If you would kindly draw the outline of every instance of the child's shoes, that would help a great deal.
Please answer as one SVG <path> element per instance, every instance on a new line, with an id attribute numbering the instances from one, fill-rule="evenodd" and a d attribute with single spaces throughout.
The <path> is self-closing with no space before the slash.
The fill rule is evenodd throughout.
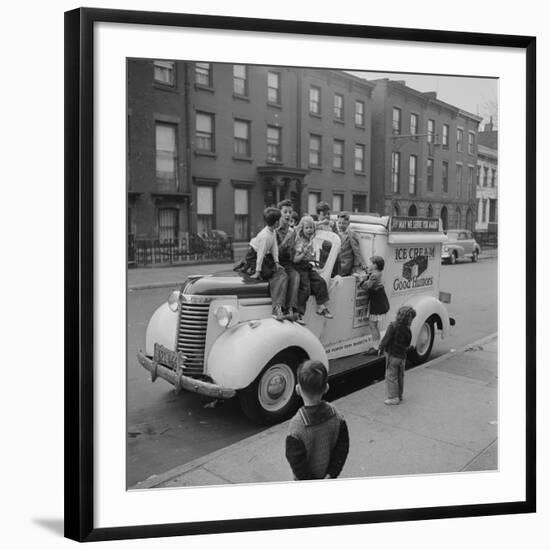
<path id="1" fill-rule="evenodd" d="M 316 313 L 328 319 L 332 319 L 334 317 L 333 316 L 325 305 L 322 305 L 317 309 Z"/>
<path id="2" fill-rule="evenodd" d="M 278 321 L 283 321 L 285 317 L 282 311 L 282 310 L 281 306 L 273 306 L 272 311 L 272 317 Z"/>
<path id="3" fill-rule="evenodd" d="M 389 398 L 384 401 L 384 404 L 389 405 L 397 405 L 400 403 L 400 399 L 397 397 L 395 398 Z"/>

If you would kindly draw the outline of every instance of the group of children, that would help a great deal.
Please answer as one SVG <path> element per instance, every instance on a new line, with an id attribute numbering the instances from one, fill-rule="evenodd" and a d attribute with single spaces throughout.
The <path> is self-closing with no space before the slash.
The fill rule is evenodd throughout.
<path id="1" fill-rule="evenodd" d="M 269 207 L 264 210 L 265 227 L 250 241 L 248 250 L 244 260 L 235 268 L 255 279 L 268 280 L 272 303 L 272 316 L 278 320 L 291 319 L 303 325 L 307 301 L 310 295 L 314 296 L 317 304 L 316 313 L 329 319 L 333 317 L 326 304 L 329 300 L 327 284 L 315 269 L 316 257 L 314 247 L 315 223 L 312 217 L 304 216 L 297 226 L 293 222 L 293 212 L 291 200 L 286 200 L 279 203 L 278 208 Z"/>

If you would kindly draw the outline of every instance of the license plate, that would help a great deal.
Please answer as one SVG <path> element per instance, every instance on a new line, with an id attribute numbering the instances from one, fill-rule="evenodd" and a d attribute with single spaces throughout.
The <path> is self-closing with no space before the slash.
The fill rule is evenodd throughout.
<path id="1" fill-rule="evenodd" d="M 155 344 L 154 349 L 154 361 L 155 361 L 174 370 L 178 367 L 178 360 L 182 367 L 183 365 L 183 359 L 180 354 L 169 349 L 159 344 Z"/>

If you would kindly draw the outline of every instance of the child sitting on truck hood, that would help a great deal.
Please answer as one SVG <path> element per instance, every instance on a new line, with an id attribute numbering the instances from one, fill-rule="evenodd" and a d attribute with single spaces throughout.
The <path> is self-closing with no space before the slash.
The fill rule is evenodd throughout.
<path id="1" fill-rule="evenodd" d="M 284 268 L 279 264 L 279 253 L 275 229 L 281 217 L 281 211 L 273 207 L 269 207 L 264 210 L 265 227 L 249 242 L 249 248 L 245 257 L 234 269 L 248 275 L 253 279 L 260 279 L 269 281 L 269 288 L 272 301 L 272 309 L 273 317 L 282 321 L 284 317 L 282 309 L 286 299 L 287 285 L 287 275 Z"/>

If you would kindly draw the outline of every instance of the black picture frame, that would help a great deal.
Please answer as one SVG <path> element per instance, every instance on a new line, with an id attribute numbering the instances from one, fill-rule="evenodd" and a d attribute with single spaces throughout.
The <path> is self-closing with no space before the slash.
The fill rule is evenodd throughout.
<path id="1" fill-rule="evenodd" d="M 536 512 L 536 192 L 535 188 L 536 146 L 536 37 L 381 27 L 169 13 L 81 8 L 65 13 L 65 536 L 78 541 L 92 541 L 312 527 Z M 94 344 L 94 199 L 93 131 L 94 109 L 94 24 L 100 22 L 228 30 L 248 30 L 309 35 L 500 47 L 523 49 L 526 55 L 526 204 L 526 250 L 529 261 L 526 267 L 526 423 L 526 459 L 525 500 L 514 502 L 345 513 L 231 520 L 105 528 L 94 528 L 93 470 Z"/>

